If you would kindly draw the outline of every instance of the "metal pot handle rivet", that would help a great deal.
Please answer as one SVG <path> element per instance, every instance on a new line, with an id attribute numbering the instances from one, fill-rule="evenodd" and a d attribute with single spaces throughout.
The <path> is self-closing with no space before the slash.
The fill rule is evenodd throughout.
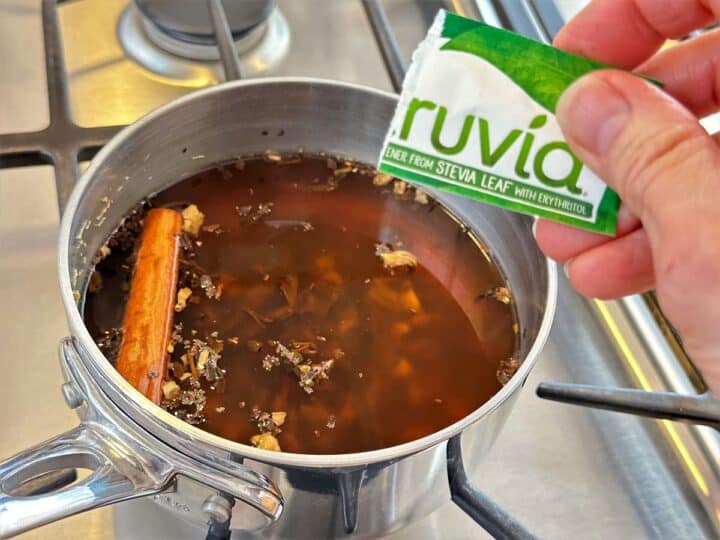
<path id="1" fill-rule="evenodd" d="M 66 403 L 71 409 L 76 409 L 84 403 L 84 397 L 77 387 L 75 383 L 71 381 L 67 381 L 61 385 L 61 392 Z"/>

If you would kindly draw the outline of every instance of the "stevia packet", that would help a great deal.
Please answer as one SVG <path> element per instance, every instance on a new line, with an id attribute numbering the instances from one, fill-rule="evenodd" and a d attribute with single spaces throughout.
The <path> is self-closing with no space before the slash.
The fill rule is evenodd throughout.
<path id="1" fill-rule="evenodd" d="M 564 139 L 554 114 L 559 95 L 575 80 L 590 71 L 609 67 L 497 28 L 441 10 L 424 40 L 415 51 L 380 158 L 379 170 L 414 183 L 427 185 L 521 213 L 542 217 L 608 235 L 615 235 L 619 197 L 572 153 Z"/>

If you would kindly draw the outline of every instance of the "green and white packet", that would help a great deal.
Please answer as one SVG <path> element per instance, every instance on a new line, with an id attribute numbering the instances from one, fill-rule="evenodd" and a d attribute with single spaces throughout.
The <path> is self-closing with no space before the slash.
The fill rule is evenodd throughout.
<path id="1" fill-rule="evenodd" d="M 608 235 L 615 235 L 619 197 L 572 153 L 564 139 L 554 114 L 556 103 L 562 93 L 573 81 L 590 71 L 607 66 L 445 11 L 440 11 L 424 40 L 415 51 L 380 158 L 379 170 L 413 183 L 427 185 L 514 211 L 541 217 Z"/>

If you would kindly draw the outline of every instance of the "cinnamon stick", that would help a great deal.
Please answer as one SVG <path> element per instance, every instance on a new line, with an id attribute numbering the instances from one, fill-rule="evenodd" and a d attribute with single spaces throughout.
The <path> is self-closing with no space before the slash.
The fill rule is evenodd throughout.
<path id="1" fill-rule="evenodd" d="M 172 335 L 175 300 L 178 276 L 179 254 L 179 237 L 182 227 L 182 215 L 173 209 L 157 208 L 149 211 L 145 218 L 123 322 L 123 336 L 118 355 L 116 368 L 124 378 L 138 390 L 157 404 L 162 399 L 161 384 L 166 374 L 169 354 L 167 348 Z"/>

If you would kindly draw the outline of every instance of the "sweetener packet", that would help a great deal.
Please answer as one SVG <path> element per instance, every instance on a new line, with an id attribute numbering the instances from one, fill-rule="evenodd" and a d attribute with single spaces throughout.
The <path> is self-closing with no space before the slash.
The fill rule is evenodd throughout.
<path id="1" fill-rule="evenodd" d="M 608 235 L 615 235 L 619 197 L 572 153 L 564 139 L 554 114 L 557 101 L 564 90 L 575 80 L 590 71 L 608 66 L 544 45 L 521 36 L 440 10 L 424 41 L 415 51 L 380 158 L 379 170 L 414 183 L 427 185 L 517 212 L 538 216 Z"/>

